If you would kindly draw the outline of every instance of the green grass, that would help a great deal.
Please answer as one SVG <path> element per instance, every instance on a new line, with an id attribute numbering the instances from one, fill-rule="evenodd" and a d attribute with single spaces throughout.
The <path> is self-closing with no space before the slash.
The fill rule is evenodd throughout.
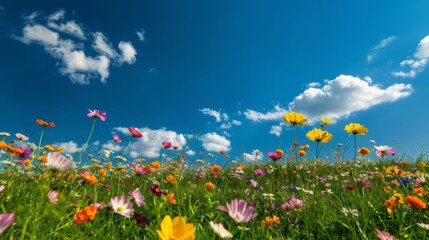
<path id="1" fill-rule="evenodd" d="M 219 239 L 210 227 L 209 222 L 221 223 L 234 235 L 234 239 L 376 239 L 375 228 L 386 231 L 400 239 L 429 239 L 428 231 L 418 226 L 417 223 L 429 223 L 429 215 L 427 209 L 417 209 L 404 202 L 389 215 L 384 203 L 395 191 L 405 196 L 416 196 L 414 183 L 417 178 L 424 179 L 428 169 L 421 161 L 404 166 L 391 160 L 375 163 L 371 161 L 330 164 L 311 161 L 285 164 L 267 161 L 243 165 L 238 163 L 222 170 L 218 175 L 211 174 L 210 166 L 196 163 L 187 168 L 171 159 L 164 162 L 161 168 L 145 176 L 138 176 L 127 167 L 127 173 L 120 173 L 119 169 L 106 167 L 102 164 L 84 170 L 93 172 L 99 182 L 93 185 L 86 183 L 78 174 L 76 169 L 62 176 L 54 177 L 51 170 L 44 170 L 45 177 L 33 169 L 30 174 L 20 166 L 6 168 L 0 174 L 0 184 L 6 187 L 0 194 L 0 206 L 3 213 L 15 213 L 15 222 L 2 234 L 4 239 L 159 239 L 156 229 L 160 229 L 161 222 L 165 215 L 185 217 L 187 222 L 195 225 L 195 239 Z M 139 187 L 147 205 L 140 207 L 133 205 L 136 214 L 142 214 L 149 219 L 150 224 L 144 228 L 140 227 L 133 218 L 129 219 L 113 212 L 109 207 L 100 210 L 94 220 L 77 224 L 73 224 L 73 217 L 78 211 L 93 203 L 101 203 L 108 204 L 110 199 L 117 196 L 131 196 L 127 193 Z M 217 206 L 225 204 L 234 199 L 243 199 L 255 205 L 257 216 L 247 223 L 237 223 L 225 212 L 217 210 Z M 398 186 L 391 186 L 391 190 L 385 191 L 388 182 L 402 177 L 386 174 L 384 166 L 397 166 L 410 181 L 410 183 Z M 149 186 L 156 183 L 169 193 L 174 192 L 177 204 L 170 204 L 164 196 L 158 197 L 149 190 Z M 286 211 L 280 206 L 294 196 L 304 201 L 304 208 Z M 281 223 L 270 228 L 260 226 L 263 219 L 274 216 L 280 217 Z M 47 196 L 48 192 L 54 189 L 59 191 L 59 203 L 55 205 L 50 202 Z M 346 216 L 341 210 L 345 208 L 358 210 L 358 216 Z M 255 189 L 247 181 L 250 177 L 254 178 L 264 189 Z M 365 179 L 372 184 L 372 188 L 367 188 L 356 182 L 356 178 Z M 214 190 L 208 192 L 203 185 L 207 182 L 213 182 L 216 186 Z M 231 176 L 239 168 L 243 168 L 242 179 Z M 167 184 L 166 177 L 169 173 L 175 176 L 176 182 Z M 265 170 L 265 176 L 256 176 L 253 171 L 258 168 Z M 205 177 L 201 179 L 195 177 L 196 172 L 205 172 Z M 99 176 L 98 171 L 103 168 L 109 173 L 105 176 Z M 274 194 L 273 200 L 263 198 L 264 193 Z M 355 185 L 355 190 L 345 190 L 346 185 Z M 420 197 L 425 203 L 429 201 L 428 194 Z M 327 179 L 324 183 L 316 179 L 316 175 Z M 423 190 L 428 191 L 427 182 L 422 182 Z M 292 186 L 299 186 L 301 190 L 291 191 Z M 75 174 L 75 179 L 69 179 L 68 174 Z M 332 193 L 326 193 L 329 188 Z"/>

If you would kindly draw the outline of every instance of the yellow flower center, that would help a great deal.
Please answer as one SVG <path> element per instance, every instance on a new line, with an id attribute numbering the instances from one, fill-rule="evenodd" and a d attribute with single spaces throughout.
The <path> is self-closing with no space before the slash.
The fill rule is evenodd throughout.
<path id="1" fill-rule="evenodd" d="M 117 208 L 118 213 L 119 212 L 121 212 L 125 209 L 121 206 Z"/>

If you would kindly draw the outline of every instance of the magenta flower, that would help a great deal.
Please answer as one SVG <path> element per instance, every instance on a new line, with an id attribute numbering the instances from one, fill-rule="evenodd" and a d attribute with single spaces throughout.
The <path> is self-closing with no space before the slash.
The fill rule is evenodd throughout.
<path id="1" fill-rule="evenodd" d="M 88 109 L 89 113 L 87 115 L 88 117 L 99 118 L 103 121 L 107 120 L 106 119 L 106 112 L 99 110 L 96 109 L 92 110 Z"/>
<path id="2" fill-rule="evenodd" d="M 142 134 L 134 127 L 129 127 L 129 130 L 131 134 L 134 138 L 141 138 L 142 136 Z"/>
<path id="3" fill-rule="evenodd" d="M 159 197 L 164 194 L 164 190 L 159 189 L 159 186 L 157 185 L 152 185 L 154 186 L 149 186 L 150 191 L 152 191 L 155 195 Z"/>
<path id="4" fill-rule="evenodd" d="M 347 185 L 345 188 L 345 190 L 351 191 L 355 189 L 355 186 L 353 185 Z"/>
<path id="5" fill-rule="evenodd" d="M 172 147 L 172 144 L 170 142 L 166 141 L 162 142 L 162 145 L 165 146 L 163 147 L 167 149 Z"/>
<path id="6" fill-rule="evenodd" d="M 149 221 L 147 217 L 146 217 L 141 214 L 136 214 L 132 217 L 136 220 L 137 225 L 138 225 L 143 228 L 149 225 Z"/>
<path id="7" fill-rule="evenodd" d="M 254 172 L 255 175 L 260 176 L 264 176 L 265 174 L 264 170 L 262 169 L 256 169 Z"/>
<path id="8" fill-rule="evenodd" d="M 117 135 L 113 135 L 113 140 L 118 143 L 121 143 L 122 141 L 122 139 Z"/>
<path id="9" fill-rule="evenodd" d="M 117 213 L 128 218 L 133 214 L 134 210 L 132 207 L 132 204 L 128 198 L 122 196 L 118 196 L 113 198 L 110 200 L 110 205 L 115 213 Z"/>
<path id="10" fill-rule="evenodd" d="M 73 161 L 57 152 L 49 152 L 47 156 L 47 164 L 48 168 L 56 169 L 57 170 L 62 171 L 66 171 L 74 167 L 74 163 Z"/>
<path id="11" fill-rule="evenodd" d="M 21 153 L 19 157 L 22 161 L 23 160 L 29 159 L 29 158 L 31 154 L 31 150 L 20 146 L 21 147 L 16 147 L 24 152 L 22 152 L 22 155 Z"/>
<path id="12" fill-rule="evenodd" d="M 246 223 L 248 222 L 256 216 L 254 213 L 255 208 L 251 206 L 248 206 L 248 203 L 244 200 L 239 199 L 235 199 L 230 202 L 226 204 L 226 207 L 231 218 L 232 218 L 238 223 Z"/>
<path id="13" fill-rule="evenodd" d="M 0 236 L 14 221 L 14 219 L 15 213 L 7 213 L 3 214 L 0 214 Z"/>
<path id="14" fill-rule="evenodd" d="M 204 178 L 205 177 L 205 173 L 203 172 L 197 172 L 195 175 L 196 178 Z"/>
<path id="15" fill-rule="evenodd" d="M 282 158 L 283 157 L 282 154 L 281 154 L 278 152 L 268 152 L 268 156 L 273 160 L 276 161 Z"/>
<path id="16" fill-rule="evenodd" d="M 137 188 L 132 191 L 128 193 L 134 198 L 134 199 L 137 206 L 140 207 L 145 205 L 144 198 L 141 194 L 139 188 Z"/>
<path id="17" fill-rule="evenodd" d="M 138 175 L 142 175 L 142 176 L 150 173 L 150 170 L 146 168 L 142 167 L 141 167 L 136 163 L 135 162 L 131 163 L 133 166 L 134 170 L 137 176 Z"/>
<path id="18" fill-rule="evenodd" d="M 48 192 L 48 197 L 49 201 L 53 204 L 58 204 L 58 191 L 56 190 L 52 190 Z"/>

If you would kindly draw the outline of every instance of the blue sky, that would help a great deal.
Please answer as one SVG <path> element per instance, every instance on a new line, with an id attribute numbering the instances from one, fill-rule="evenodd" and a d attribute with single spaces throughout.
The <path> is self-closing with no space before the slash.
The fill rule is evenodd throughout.
<path id="1" fill-rule="evenodd" d="M 193 134 L 200 133 L 190 144 L 187 155 L 197 159 L 199 151 L 210 152 L 225 150 L 234 158 L 258 149 L 265 153 L 280 148 L 288 149 L 293 139 L 293 130 L 282 122 L 284 112 L 293 111 L 305 114 L 311 123 L 298 128 L 298 142 L 311 145 L 310 152 L 314 152 L 314 144 L 305 138 L 305 133 L 318 125 L 320 115 L 334 118 L 334 124 L 325 128 L 335 136 L 324 148 L 328 156 L 338 143 L 346 144 L 348 136 L 342 128 L 350 122 L 359 122 L 369 129 L 368 135 L 358 137 L 358 146 L 371 147 L 369 140 L 375 140 L 377 144 L 399 147 L 399 155 L 408 152 L 415 157 L 429 142 L 426 124 L 429 112 L 424 109 L 429 99 L 427 60 L 429 56 L 429 3 L 423 0 L 404 3 L 400 1 L 325 1 L 317 3 L 303 3 L 295 1 L 178 1 L 56 1 L 25 0 L 15 1 L 0 0 L 0 46 L 1 112 L 0 131 L 25 134 L 34 142 L 38 141 L 41 129 L 34 122 L 38 118 L 57 123 L 55 128 L 46 130 L 43 142 L 61 146 L 70 152 L 78 150 L 86 140 L 92 121 L 86 117 L 87 109 L 99 109 L 107 112 L 107 122 L 97 122 L 90 149 L 112 148 L 121 154 L 130 137 L 127 128 L 132 125 L 144 132 L 144 137 L 130 146 L 129 157 L 158 158 L 162 147 L 161 142 L 167 140 L 181 146 L 185 145 Z M 111 134 L 118 134 L 125 140 L 121 145 L 113 143 Z"/>

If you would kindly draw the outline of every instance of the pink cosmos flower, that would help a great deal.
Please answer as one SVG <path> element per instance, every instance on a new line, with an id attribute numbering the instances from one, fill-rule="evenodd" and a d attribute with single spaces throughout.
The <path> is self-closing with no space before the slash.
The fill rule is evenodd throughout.
<path id="1" fill-rule="evenodd" d="M 134 127 L 129 127 L 129 130 L 131 134 L 134 138 L 141 138 L 142 136 L 142 134 Z"/>
<path id="2" fill-rule="evenodd" d="M 99 110 L 96 109 L 92 110 L 88 109 L 89 113 L 87 115 L 88 117 L 99 118 L 103 121 L 107 120 L 106 119 L 106 112 Z"/>
<path id="3" fill-rule="evenodd" d="M 0 236 L 14 221 L 14 219 L 15 213 L 7 213 L 3 214 L 0 214 Z"/>
<path id="4" fill-rule="evenodd" d="M 136 174 L 137 175 L 142 175 L 142 176 L 150 173 L 150 170 L 146 168 L 142 167 L 140 167 L 137 163 L 133 162 L 134 163 L 131 163 L 133 167 Z"/>
<path id="5" fill-rule="evenodd" d="M 398 153 L 397 152 L 392 150 L 391 147 L 387 146 L 374 146 L 374 147 L 376 150 L 376 155 L 379 157 L 383 157 L 383 158 L 388 155 L 390 155 L 394 156 Z"/>
<path id="6" fill-rule="evenodd" d="M 49 201 L 53 204 L 58 204 L 58 191 L 56 190 L 52 190 L 48 192 L 48 197 Z"/>
<path id="7" fill-rule="evenodd" d="M 238 223 L 246 223 L 248 222 L 256 216 L 254 213 L 255 208 L 251 206 L 248 206 L 248 204 L 245 200 L 239 199 L 235 199 L 231 201 L 232 202 L 226 204 L 226 207 L 231 218 L 232 218 Z"/>
<path id="8" fill-rule="evenodd" d="M 288 210 L 290 211 L 296 208 L 299 210 L 302 210 L 304 207 L 304 201 L 297 198 L 293 195 L 288 202 L 285 203 L 281 205 L 282 209 L 284 210 Z"/>
<path id="9" fill-rule="evenodd" d="M 57 170 L 62 171 L 66 171 L 74 167 L 74 163 L 73 161 L 57 152 L 49 152 L 47 156 L 47 164 L 48 168 L 56 169 Z"/>
<path id="10" fill-rule="evenodd" d="M 264 170 L 262 169 L 256 169 L 255 171 L 254 169 L 254 174 L 258 176 L 264 176 L 265 174 Z"/>
<path id="11" fill-rule="evenodd" d="M 276 161 L 282 158 L 283 157 L 280 153 L 276 152 L 268 152 L 268 158 L 269 156 L 272 160 Z"/>
<path id="12" fill-rule="evenodd" d="M 167 149 L 172 147 L 172 144 L 170 142 L 166 141 L 162 142 L 162 145 L 165 146 L 163 147 Z"/>
<path id="13" fill-rule="evenodd" d="M 118 143 L 121 143 L 122 141 L 122 139 L 117 135 L 113 135 L 113 140 Z"/>
<path id="14" fill-rule="evenodd" d="M 381 240 L 396 240 L 396 237 L 387 232 L 379 230 L 380 229 L 375 229 L 376 231 L 377 237 Z"/>
<path id="15" fill-rule="evenodd" d="M 128 198 L 122 196 L 118 196 L 113 198 L 110 200 L 110 205 L 115 213 L 117 213 L 128 218 L 133 214 L 134 210 L 132 207 L 132 204 Z"/>
<path id="16" fill-rule="evenodd" d="M 144 206 L 145 205 L 144 198 L 141 194 L 139 188 L 137 188 L 132 191 L 128 193 L 134 198 L 135 202 L 136 203 L 138 207 Z"/>

